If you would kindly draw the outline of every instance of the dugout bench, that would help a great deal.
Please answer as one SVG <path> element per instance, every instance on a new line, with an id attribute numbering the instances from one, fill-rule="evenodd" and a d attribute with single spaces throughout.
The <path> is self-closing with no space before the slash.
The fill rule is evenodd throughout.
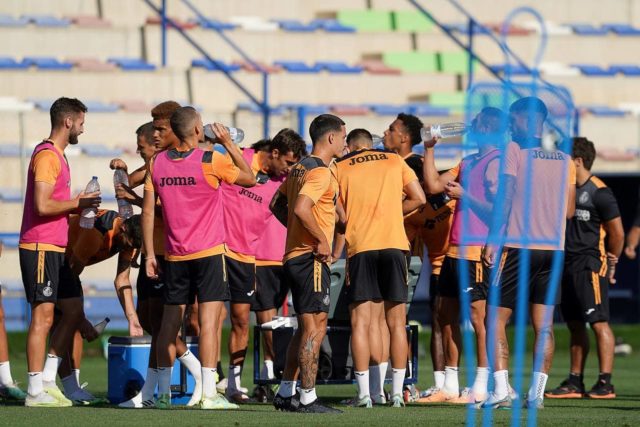
<path id="1" fill-rule="evenodd" d="M 355 383 L 351 353 L 350 339 L 351 333 L 347 295 L 347 290 L 345 286 L 345 260 L 341 259 L 331 266 L 331 284 L 330 291 L 331 301 L 327 331 L 326 335 L 321 346 L 316 384 L 331 384 L 335 385 Z M 256 325 L 254 329 L 253 343 L 254 353 L 253 367 L 254 371 L 254 384 L 260 385 L 273 384 L 279 384 L 285 364 L 287 346 L 295 331 L 294 327 L 289 326 L 279 327 L 275 329 L 266 328 Z M 266 329 L 273 332 L 273 345 L 275 357 L 274 364 L 274 373 L 276 378 L 272 380 L 260 379 L 261 366 L 260 351 L 262 340 L 262 334 Z M 414 325 L 406 325 L 411 350 L 412 370 L 409 377 L 405 378 L 405 384 L 415 384 L 418 380 L 418 327 Z M 408 280 L 409 292 L 407 304 L 407 314 L 415 291 L 422 265 L 420 257 L 412 257 L 408 272 Z M 390 383 L 390 378 L 385 381 Z"/>

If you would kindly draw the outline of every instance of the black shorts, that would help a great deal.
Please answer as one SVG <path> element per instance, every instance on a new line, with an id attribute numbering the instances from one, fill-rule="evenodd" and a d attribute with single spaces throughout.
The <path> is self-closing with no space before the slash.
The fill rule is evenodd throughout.
<path id="1" fill-rule="evenodd" d="M 527 293 L 529 303 L 547 305 L 547 294 L 550 289 L 550 281 L 553 257 L 556 251 L 549 250 L 529 249 L 530 255 L 530 265 L 529 276 L 525 282 L 528 286 Z M 513 309 L 515 309 L 518 291 L 519 273 L 519 267 L 523 254 L 524 249 L 514 248 L 504 248 L 502 259 L 499 266 L 499 270 L 496 279 L 500 285 L 500 300 L 498 306 Z M 556 292 L 550 299 L 551 305 L 556 305 L 560 303 L 560 286 L 557 286 Z"/>
<path id="2" fill-rule="evenodd" d="M 146 262 L 141 263 L 136 284 L 138 302 L 146 300 L 150 298 L 160 298 L 164 300 L 165 295 L 165 280 L 166 262 L 163 256 L 156 256 L 157 264 L 160 270 L 159 279 L 154 279 L 147 277 Z"/>
<path id="3" fill-rule="evenodd" d="M 399 249 L 384 249 L 358 253 L 347 260 L 347 277 L 346 284 L 349 303 L 367 301 L 378 301 L 382 300 L 403 303 L 408 303 L 408 267 L 406 253 Z"/>
<path id="4" fill-rule="evenodd" d="M 227 256 L 225 257 L 230 293 L 230 299 L 231 303 L 243 303 L 252 304 L 255 300 L 256 286 L 255 263 L 249 263 L 238 261 Z"/>
<path id="5" fill-rule="evenodd" d="M 41 250 L 32 250 L 19 248 L 19 260 L 23 284 L 27 301 L 31 304 L 44 302 L 55 303 L 58 298 L 60 284 L 61 270 L 65 260 L 65 253 Z"/>
<path id="6" fill-rule="evenodd" d="M 576 321 L 592 323 L 609 321 L 609 304 L 608 295 L 609 281 L 606 275 L 606 269 L 600 272 L 601 261 L 590 257 L 573 257 L 565 261 L 562 282 L 561 311 L 565 321 Z"/>
<path id="7" fill-rule="evenodd" d="M 193 304 L 197 298 L 199 303 L 218 301 L 228 301 L 230 296 L 225 265 L 225 256 L 221 254 L 192 260 L 178 261 L 167 261 L 165 275 L 165 305 L 182 305 Z"/>
<path id="8" fill-rule="evenodd" d="M 74 274 L 66 258 L 60 271 L 60 284 L 58 290 L 58 300 L 72 298 L 83 298 L 83 290 L 80 278 L 78 275 Z"/>
<path id="9" fill-rule="evenodd" d="M 286 280 L 283 266 L 276 265 L 270 266 L 256 266 L 256 297 L 252 307 L 252 311 L 263 311 L 273 309 L 277 309 L 281 307 L 286 297 L 289 290 L 288 284 Z"/>
<path id="10" fill-rule="evenodd" d="M 297 314 L 314 313 L 323 312 L 328 313 L 330 306 L 330 289 L 331 283 L 330 270 L 329 266 L 325 263 L 318 261 L 312 253 L 307 253 L 288 260 L 283 265 L 287 281 L 291 289 L 294 308 Z"/>
<path id="11" fill-rule="evenodd" d="M 488 293 L 488 281 L 484 280 L 488 273 L 480 261 L 463 260 L 448 256 L 445 256 L 441 270 L 438 285 L 438 296 L 459 299 L 462 291 L 469 295 L 471 302 L 486 300 Z M 461 265 L 466 265 L 467 273 L 467 283 L 462 283 L 460 272 Z"/>

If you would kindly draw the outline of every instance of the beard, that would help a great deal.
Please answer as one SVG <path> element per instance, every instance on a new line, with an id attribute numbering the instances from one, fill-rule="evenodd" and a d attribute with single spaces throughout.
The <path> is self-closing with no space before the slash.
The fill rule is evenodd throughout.
<path id="1" fill-rule="evenodd" d="M 74 145 L 78 144 L 78 135 L 73 133 L 72 132 L 69 136 L 68 141 L 70 145 Z"/>

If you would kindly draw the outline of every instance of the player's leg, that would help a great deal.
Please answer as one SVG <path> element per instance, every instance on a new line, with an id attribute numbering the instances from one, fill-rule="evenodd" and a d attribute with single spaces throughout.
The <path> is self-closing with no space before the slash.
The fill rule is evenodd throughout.
<path id="1" fill-rule="evenodd" d="M 366 400 L 365 399 L 369 401 L 369 407 L 371 406 L 369 392 L 369 367 L 371 356 L 369 345 L 372 305 L 372 301 L 359 301 L 349 305 L 351 325 L 351 349 L 354 366 L 355 376 L 358 388 L 358 401 Z M 367 406 L 365 401 L 364 406 Z"/>
<path id="2" fill-rule="evenodd" d="M 530 304 L 531 320 L 534 331 L 534 348 L 533 357 L 534 363 L 542 356 L 542 362 L 538 371 L 534 371 L 531 385 L 527 395 L 527 401 L 534 403 L 540 407 L 541 402 L 544 397 L 544 393 L 553 358 L 555 347 L 555 343 L 553 327 L 553 314 L 554 306 L 550 306 L 542 304 Z M 542 355 L 537 353 L 542 350 Z"/>
<path id="3" fill-rule="evenodd" d="M 444 385 L 445 373 L 445 362 L 443 338 L 441 326 L 439 320 L 441 303 L 438 295 L 439 275 L 432 274 L 430 280 L 430 285 L 429 289 L 431 310 L 432 314 L 432 328 L 430 340 L 430 353 L 432 361 L 432 365 L 434 378 L 434 385 L 427 395 L 430 394 L 436 390 L 440 390 Z"/>
<path id="4" fill-rule="evenodd" d="M 227 398 L 239 403 L 245 403 L 248 399 L 246 395 L 240 391 L 241 382 L 240 378 L 248 346 L 249 327 L 250 317 L 250 304 L 244 303 L 236 303 L 232 302 L 230 306 L 230 317 L 232 326 L 229 338 L 228 347 L 229 355 L 230 359 L 228 375 L 228 384 L 226 392 Z"/>
<path id="5" fill-rule="evenodd" d="M 611 377 L 613 368 L 615 340 L 614 335 L 609 325 L 608 321 L 601 321 L 590 324 L 595 334 L 599 363 L 599 375 L 598 380 L 591 390 L 587 393 L 590 398 L 616 398 L 615 390 L 611 382 Z"/>
<path id="6" fill-rule="evenodd" d="M 408 347 L 406 329 L 406 302 L 385 301 L 385 312 L 387 324 L 390 334 L 390 351 L 392 371 L 392 390 L 391 395 L 394 406 L 404 406 L 402 392 L 406 370 L 406 366 L 408 354 Z"/>
<path id="7" fill-rule="evenodd" d="M 441 295 L 439 298 L 441 302 L 441 309 L 439 313 L 439 320 L 442 333 L 443 346 L 445 362 L 445 378 L 442 390 L 447 399 L 458 397 L 459 391 L 458 371 L 460 355 L 461 339 L 459 322 L 459 299 Z"/>
<path id="8" fill-rule="evenodd" d="M 371 321 L 369 331 L 369 347 L 370 351 L 369 372 L 369 394 L 373 404 L 382 404 L 386 403 L 386 398 L 384 390 L 384 382 L 388 365 L 389 355 L 389 333 L 384 312 L 384 301 L 371 301 Z"/>
<path id="9" fill-rule="evenodd" d="M 300 408 L 309 407 L 317 403 L 317 397 L 315 388 L 315 384 L 317 375 L 319 354 L 322 342 L 326 333 L 327 314 L 323 312 L 316 312 L 314 313 L 304 313 L 298 316 L 300 322 L 299 327 L 302 331 L 298 351 L 298 361 L 300 370 L 299 374 L 300 380 Z"/>
<path id="10" fill-rule="evenodd" d="M 5 316 L 2 304 L 1 289 L 0 290 L 0 398 L 10 400 L 21 401 L 25 399 L 26 395 L 23 391 L 18 388 L 12 377 L 10 367 L 7 335 L 5 325 Z"/>
<path id="11" fill-rule="evenodd" d="M 476 375 L 472 390 L 474 403 L 478 403 L 484 401 L 487 396 L 487 390 L 489 375 L 489 367 L 486 343 L 486 328 L 485 324 L 486 310 L 486 297 L 471 302 L 471 321 L 474 329 L 476 340 L 476 352 L 477 362 Z"/>
<path id="12" fill-rule="evenodd" d="M 200 336 L 199 315 L 199 308 L 197 299 L 194 303 L 187 306 L 185 317 L 185 336 Z"/>
<path id="13" fill-rule="evenodd" d="M 296 385 L 299 374 L 299 365 L 298 356 L 302 334 L 301 321 L 298 315 L 298 326 L 287 348 L 285 365 L 281 382 L 273 401 L 274 406 L 277 410 L 288 411 L 295 411 L 299 405 L 299 401 L 295 398 L 296 392 Z"/>

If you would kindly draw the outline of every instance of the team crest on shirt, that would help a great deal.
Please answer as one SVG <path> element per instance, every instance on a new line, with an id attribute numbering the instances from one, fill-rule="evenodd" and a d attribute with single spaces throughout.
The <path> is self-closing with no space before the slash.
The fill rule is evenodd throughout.
<path id="1" fill-rule="evenodd" d="M 51 282 L 49 281 L 47 281 L 47 283 L 42 292 L 45 297 L 49 297 L 52 296 L 53 292 L 53 290 L 51 286 Z"/>
<path id="2" fill-rule="evenodd" d="M 579 201 L 580 204 L 586 204 L 588 203 L 590 198 L 589 193 L 585 192 L 583 192 L 579 197 L 578 201 Z"/>

